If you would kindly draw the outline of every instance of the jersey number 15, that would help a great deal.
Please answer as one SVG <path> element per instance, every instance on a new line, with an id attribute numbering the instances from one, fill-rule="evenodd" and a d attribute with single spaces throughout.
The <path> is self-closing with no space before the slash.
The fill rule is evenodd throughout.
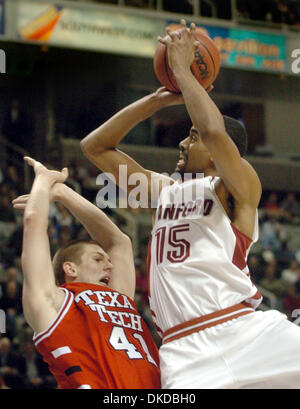
<path id="1" fill-rule="evenodd" d="M 180 225 L 173 226 L 169 228 L 169 229 L 165 226 L 158 228 L 155 233 L 156 243 L 156 260 L 157 264 L 162 263 L 165 256 L 170 263 L 179 263 L 185 261 L 189 257 L 190 253 L 190 243 L 185 239 L 179 236 L 183 233 L 189 231 L 190 227 L 189 224 L 182 224 Z M 165 246 L 168 246 L 165 254 Z"/>

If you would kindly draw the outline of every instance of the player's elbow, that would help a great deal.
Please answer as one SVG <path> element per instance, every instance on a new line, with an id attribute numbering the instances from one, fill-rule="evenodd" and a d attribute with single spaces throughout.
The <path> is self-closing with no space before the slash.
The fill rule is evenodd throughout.
<path id="1" fill-rule="evenodd" d="M 132 242 L 130 238 L 130 237 L 123 233 L 122 233 L 121 237 L 121 241 L 123 244 L 123 246 L 129 250 L 133 249 L 132 248 Z"/>
<path id="2" fill-rule="evenodd" d="M 103 152 L 105 150 L 104 147 L 102 147 L 100 143 L 95 143 L 91 134 L 90 134 L 80 141 L 80 147 L 83 153 L 86 157 L 91 158 L 97 156 Z"/>
<path id="3" fill-rule="evenodd" d="M 220 129 L 213 125 L 207 125 L 201 128 L 201 137 L 203 142 L 210 141 L 214 138 L 220 133 Z"/>
<path id="4" fill-rule="evenodd" d="M 116 235 L 114 235 L 111 237 L 111 241 L 110 245 L 113 247 L 117 248 L 117 247 L 123 251 L 126 252 L 126 250 L 131 250 L 132 248 L 132 242 L 129 236 L 122 232 L 120 232 Z"/>

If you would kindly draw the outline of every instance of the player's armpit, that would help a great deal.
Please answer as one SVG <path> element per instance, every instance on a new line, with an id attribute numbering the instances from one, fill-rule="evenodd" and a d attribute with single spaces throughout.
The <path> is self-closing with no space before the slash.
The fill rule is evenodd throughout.
<path id="1" fill-rule="evenodd" d="M 56 317 L 63 303 L 65 298 L 65 294 L 63 290 L 58 287 L 52 292 L 48 294 L 41 289 L 36 286 L 28 285 L 25 281 L 23 284 L 23 289 L 22 300 L 24 316 L 26 321 L 36 334 L 45 330 L 49 327 Z"/>
<path id="2" fill-rule="evenodd" d="M 129 240 L 125 240 L 121 243 L 112 247 L 107 251 L 112 261 L 113 267 L 109 284 L 110 287 L 128 296 L 133 299 L 135 294 L 136 281 L 136 277 L 133 251 L 131 241 L 128 237 L 127 239 Z"/>
<path id="3" fill-rule="evenodd" d="M 256 209 L 260 200 L 262 190 L 260 181 L 257 174 L 251 165 L 245 159 L 241 157 L 237 147 L 230 137 L 226 132 L 214 131 L 202 136 L 202 140 L 211 154 L 217 171 L 218 176 L 220 176 L 229 192 L 232 194 L 236 202 L 242 205 L 246 203 Z"/>

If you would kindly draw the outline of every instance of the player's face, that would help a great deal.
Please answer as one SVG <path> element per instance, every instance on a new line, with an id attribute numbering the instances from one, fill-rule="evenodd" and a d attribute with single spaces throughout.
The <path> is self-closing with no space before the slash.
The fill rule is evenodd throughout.
<path id="1" fill-rule="evenodd" d="M 109 283 L 113 266 L 109 257 L 105 251 L 99 246 L 95 244 L 86 244 L 85 248 L 81 257 L 81 263 L 77 267 L 78 277 L 76 281 L 79 281 L 94 284 L 100 284 L 105 286 L 109 286 Z"/>
<path id="2" fill-rule="evenodd" d="M 188 137 L 183 140 L 179 143 L 180 155 L 175 171 L 179 172 L 182 176 L 185 173 L 197 173 L 203 172 L 209 166 L 211 157 L 210 153 L 207 149 L 202 140 L 197 130 L 192 126 Z"/>

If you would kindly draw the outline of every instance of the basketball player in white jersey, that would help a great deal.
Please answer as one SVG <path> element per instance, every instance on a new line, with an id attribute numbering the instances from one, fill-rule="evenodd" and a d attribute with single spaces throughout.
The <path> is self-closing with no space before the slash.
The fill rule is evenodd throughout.
<path id="1" fill-rule="evenodd" d="M 258 226 L 257 209 L 261 195 L 261 185 L 255 170 L 243 157 L 246 149 L 246 133 L 238 122 L 230 118 L 224 118 L 208 94 L 196 80 L 190 70 L 195 51 L 194 23 L 188 29 L 183 19 L 180 35 L 167 31 L 167 37 L 158 39 L 167 46 L 169 63 L 183 95 L 175 95 L 162 88 L 126 107 L 86 137 L 81 143 L 84 154 L 103 171 L 113 173 L 119 182 L 119 165 L 127 165 L 127 178 L 135 172 L 140 172 L 147 177 L 144 187 L 149 192 L 149 201 L 157 200 L 153 228 L 149 244 L 149 299 L 154 321 L 161 336 L 160 360 L 163 388 L 300 388 L 300 328 L 287 320 L 286 316 L 277 311 L 255 311 L 262 299 L 250 278 L 246 260 L 252 243 L 258 239 Z M 167 179 L 143 168 L 125 154 L 117 150 L 117 145 L 132 127 L 162 108 L 179 103 L 185 104 L 193 124 L 189 134 L 180 144 L 180 158 L 176 169 L 181 173 L 203 173 L 204 177 L 179 183 L 169 180 L 169 186 L 157 190 L 160 194 L 155 198 L 150 196 L 152 186 Z M 191 196 L 191 187 L 196 188 L 196 197 Z"/>

